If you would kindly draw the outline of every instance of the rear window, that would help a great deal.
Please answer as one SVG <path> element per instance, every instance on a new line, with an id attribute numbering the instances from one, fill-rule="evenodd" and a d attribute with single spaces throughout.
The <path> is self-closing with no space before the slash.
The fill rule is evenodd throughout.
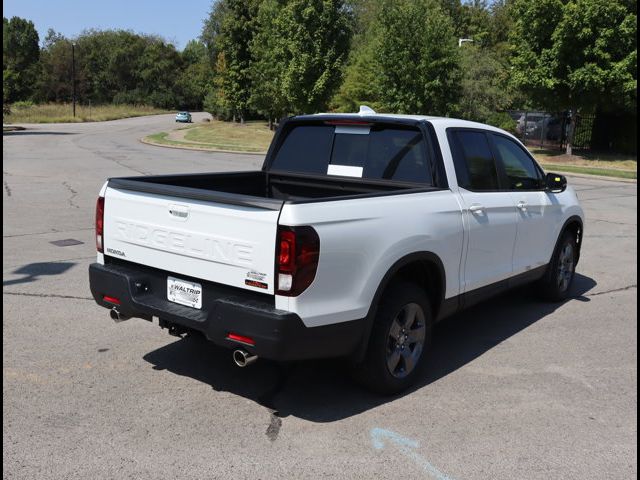
<path id="1" fill-rule="evenodd" d="M 336 175 L 432 184 L 432 176 L 427 148 L 421 131 L 417 129 L 383 125 L 363 126 L 321 125 L 297 125 L 290 130 L 276 153 L 271 166 L 273 170 L 286 171 L 324 175 Z"/>

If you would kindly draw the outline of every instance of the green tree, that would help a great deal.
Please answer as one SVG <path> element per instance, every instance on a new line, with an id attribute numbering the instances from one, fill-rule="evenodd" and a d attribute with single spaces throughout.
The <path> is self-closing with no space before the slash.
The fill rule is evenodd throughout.
<path id="1" fill-rule="evenodd" d="M 380 67 L 378 78 L 378 90 L 381 102 L 393 112 L 449 115 L 456 112 L 459 94 L 460 74 L 458 50 L 451 20 L 434 0 L 388 0 L 384 4 L 379 17 L 378 44 L 375 49 L 376 62 Z"/>
<path id="2" fill-rule="evenodd" d="M 173 45 L 156 36 L 135 34 L 132 32 L 120 30 L 90 30 L 84 32 L 74 39 L 75 45 L 77 94 L 80 101 L 98 103 L 130 103 L 151 104 L 159 107 L 170 108 L 177 106 L 181 101 L 178 83 L 183 63 L 182 58 Z M 42 73 L 39 85 L 38 99 L 49 101 L 68 101 L 71 96 L 71 84 L 72 46 L 70 40 L 52 33 L 45 39 L 41 59 Z"/>
<path id="3" fill-rule="evenodd" d="M 29 99 L 34 93 L 38 76 L 40 51 L 38 34 L 32 22 L 18 17 L 13 17 L 9 20 L 3 17 L 3 100 L 9 102 Z"/>
<path id="4" fill-rule="evenodd" d="M 232 109 L 225 94 L 223 85 L 223 81 L 226 70 L 226 63 L 224 54 L 219 51 L 215 69 L 215 73 L 212 80 L 212 84 L 204 98 L 203 107 L 206 111 L 210 113 L 216 118 L 223 120 L 228 120 L 232 118 Z"/>
<path id="5" fill-rule="evenodd" d="M 359 106 L 365 104 L 377 110 L 383 106 L 378 102 L 380 96 L 377 90 L 377 77 L 381 69 L 376 61 L 375 51 L 378 44 L 378 18 L 382 4 L 381 0 L 358 0 L 352 3 L 352 8 L 354 12 L 354 36 L 344 73 L 343 81 L 331 102 L 331 110 L 343 112 L 353 112 L 358 110 Z"/>
<path id="6" fill-rule="evenodd" d="M 341 112 L 357 112 L 360 105 L 366 105 L 376 110 L 384 109 L 378 87 L 378 80 L 382 67 L 377 62 L 376 52 L 378 47 L 378 39 L 374 30 L 377 25 L 373 24 L 359 36 L 357 44 L 350 52 L 348 65 L 345 70 L 344 80 L 332 101 L 332 109 Z"/>
<path id="7" fill-rule="evenodd" d="M 310 113 L 326 109 L 331 98 L 339 86 L 342 79 L 343 68 L 347 60 L 352 32 L 353 19 L 351 10 L 347 8 L 342 0 L 288 0 L 281 8 L 277 21 L 281 29 L 281 36 L 284 47 L 286 67 L 282 79 L 282 84 L 291 113 Z"/>
<path id="8" fill-rule="evenodd" d="M 203 24 L 200 40 L 206 47 L 211 67 L 214 68 L 218 61 L 220 52 L 219 43 L 221 32 L 221 26 L 224 18 L 227 12 L 227 3 L 223 0 L 214 0 L 209 13 Z"/>
<path id="9" fill-rule="evenodd" d="M 635 112 L 637 104 L 637 31 L 636 2 L 621 0 L 542 0 L 535 2 L 524 0 L 514 0 L 513 11 L 515 21 L 511 39 L 513 50 L 512 60 L 514 85 L 530 96 L 537 105 L 552 111 L 570 110 L 575 111 L 609 111 L 617 109 Z M 567 153 L 571 153 L 572 128 L 570 128 L 567 149 Z"/>
<path id="10" fill-rule="evenodd" d="M 255 18 L 259 4 L 259 0 L 221 0 L 225 2 L 224 13 L 220 22 L 219 33 L 216 38 L 218 55 L 224 55 L 225 70 L 216 72 L 221 78 L 221 83 L 226 101 L 230 108 L 234 121 L 237 117 L 243 124 L 249 110 L 249 101 L 251 90 L 251 76 L 250 69 L 251 55 L 249 46 L 254 34 Z"/>
<path id="11" fill-rule="evenodd" d="M 326 109 L 332 96 L 341 82 L 343 68 L 348 54 L 353 24 L 353 12 L 340 0 L 266 0 L 260 5 L 255 24 L 255 36 L 250 44 L 252 57 L 251 68 L 251 105 L 259 113 L 269 118 L 276 118 L 289 113 L 315 112 Z"/>
<path id="12" fill-rule="evenodd" d="M 179 93 L 180 108 L 198 110 L 202 109 L 204 99 L 211 84 L 213 79 L 213 70 L 210 64 L 207 49 L 203 42 L 196 40 L 191 40 L 186 46 L 181 55 L 183 65 L 176 83 L 176 88 Z"/>
<path id="13" fill-rule="evenodd" d="M 260 4 L 256 19 L 256 33 L 250 44 L 252 60 L 250 73 L 252 86 L 250 97 L 250 102 L 252 109 L 269 120 L 269 127 L 273 128 L 272 119 L 277 119 L 287 114 L 289 109 L 286 93 L 282 87 L 283 79 L 287 65 L 287 55 L 285 45 L 281 37 L 280 24 L 278 14 L 283 3 L 278 0 L 266 0 Z"/>
<path id="14" fill-rule="evenodd" d="M 460 48 L 461 58 L 461 69 L 463 73 L 461 81 L 461 93 L 459 103 L 459 115 L 463 118 L 484 123 L 497 111 L 503 111 L 511 106 L 512 100 L 508 87 L 508 69 L 500 60 L 500 55 L 490 49 L 481 47 L 471 44 L 465 44 Z"/>

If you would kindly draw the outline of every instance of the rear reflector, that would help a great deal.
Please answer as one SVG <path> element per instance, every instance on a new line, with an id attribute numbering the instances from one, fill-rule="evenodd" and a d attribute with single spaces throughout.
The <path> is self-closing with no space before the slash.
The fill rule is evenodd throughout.
<path id="1" fill-rule="evenodd" d="M 119 299 L 115 297 L 107 296 L 103 296 L 103 301 L 104 301 L 115 304 L 120 305 L 121 303 Z"/>
<path id="2" fill-rule="evenodd" d="M 255 345 L 255 341 L 252 338 L 240 335 L 234 333 L 230 333 L 227 335 L 227 339 L 246 344 L 251 346 Z"/>

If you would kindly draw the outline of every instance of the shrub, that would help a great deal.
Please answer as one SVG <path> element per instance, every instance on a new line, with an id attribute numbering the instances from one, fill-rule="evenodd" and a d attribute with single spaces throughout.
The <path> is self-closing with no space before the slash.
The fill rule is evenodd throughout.
<path id="1" fill-rule="evenodd" d="M 488 124 L 504 130 L 510 133 L 515 134 L 518 132 L 516 131 L 517 121 L 513 120 L 509 114 L 505 112 L 495 112 L 490 114 L 486 122 Z"/>
<path id="2" fill-rule="evenodd" d="M 30 108 L 34 106 L 34 102 L 29 100 L 26 100 L 22 101 L 17 101 L 12 104 L 12 107 L 16 110 L 25 109 Z"/>

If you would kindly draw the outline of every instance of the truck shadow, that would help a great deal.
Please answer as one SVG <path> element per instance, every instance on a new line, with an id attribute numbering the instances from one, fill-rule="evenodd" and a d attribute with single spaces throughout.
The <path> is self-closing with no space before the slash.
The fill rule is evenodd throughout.
<path id="1" fill-rule="evenodd" d="M 564 303 L 540 303 L 526 287 L 508 293 L 493 300 L 468 309 L 440 323 L 436 328 L 434 341 L 424 373 L 413 388 L 395 396 L 382 396 L 368 392 L 357 386 L 349 376 L 346 360 L 337 359 L 300 362 L 286 365 L 260 360 L 250 367 L 241 369 L 233 363 L 230 350 L 217 347 L 200 337 L 188 337 L 146 354 L 143 358 L 158 370 L 167 370 L 178 375 L 186 376 L 207 384 L 217 391 L 226 391 L 259 403 L 272 411 L 274 415 L 283 418 L 290 415 L 314 422 L 332 422 L 353 416 L 421 389 L 467 364 L 502 342 L 550 314 Z M 570 301 L 589 301 L 585 294 L 596 286 L 595 280 L 576 273 Z"/>
<path id="2" fill-rule="evenodd" d="M 43 276 L 52 276 L 61 275 L 74 266 L 77 262 L 39 262 L 25 265 L 13 271 L 12 274 L 23 275 L 19 278 L 8 280 L 3 280 L 3 287 L 19 284 L 30 283 L 36 281 Z"/>

